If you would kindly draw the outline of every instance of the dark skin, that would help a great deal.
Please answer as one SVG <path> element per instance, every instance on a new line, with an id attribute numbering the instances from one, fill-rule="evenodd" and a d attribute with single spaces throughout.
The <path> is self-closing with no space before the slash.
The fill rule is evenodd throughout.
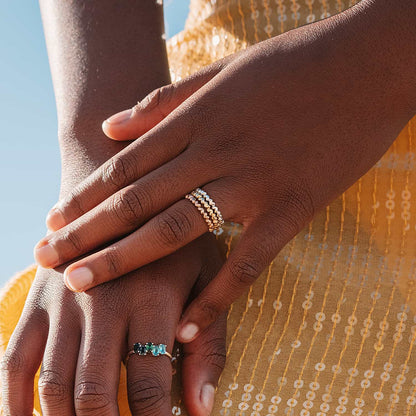
<path id="1" fill-rule="evenodd" d="M 206 328 L 254 281 L 280 250 L 316 213 L 344 191 L 376 163 L 416 111 L 416 3 L 412 0 L 362 0 L 359 4 L 344 12 L 323 21 L 297 29 L 255 45 L 237 54 L 228 57 L 175 84 L 158 89 L 131 110 L 127 110 L 104 122 L 103 130 L 110 138 L 121 141 L 139 138 L 100 168 L 49 213 L 48 224 L 54 232 L 37 245 L 35 254 L 38 262 L 45 267 L 53 267 L 90 251 L 105 242 L 118 240 L 109 247 L 94 253 L 70 265 L 64 273 L 67 286 L 76 291 L 85 290 L 171 253 L 207 231 L 207 225 L 198 210 L 183 197 L 197 187 L 202 187 L 213 198 L 226 220 L 242 223 L 244 229 L 240 242 L 216 277 L 186 311 L 176 334 L 181 343 L 192 341 Z M 117 270 L 110 270 L 107 265 L 109 253 L 117 259 Z"/>
<path id="2" fill-rule="evenodd" d="M 6 416 L 32 416 L 34 376 L 42 360 L 39 391 L 43 415 L 118 415 L 117 392 L 121 362 L 135 342 L 166 343 L 172 353 L 175 333 L 184 305 L 205 287 L 219 269 L 221 261 L 214 239 L 206 235 L 173 255 L 111 283 L 77 295 L 64 286 L 63 267 L 52 270 L 39 268 L 21 318 L 12 336 L 2 363 L 2 405 Z M 126 146 L 106 139 L 100 128 L 102 119 L 123 107 L 131 105 L 154 89 L 169 82 L 169 76 L 163 32 L 162 8 L 152 0 L 119 3 L 111 0 L 65 1 L 41 0 L 41 6 L 57 104 L 62 163 L 61 199 L 71 197 L 73 189 L 103 163 Z M 224 365 L 225 331 L 225 315 L 221 320 L 207 331 L 205 339 L 184 347 L 183 375 L 184 401 L 190 413 L 196 416 L 207 416 L 213 403 L 214 389 Z M 144 357 L 134 356 L 129 359 L 127 370 L 129 402 L 132 414 L 155 416 L 170 414 L 171 365 L 167 357 Z"/>
<path id="3" fill-rule="evenodd" d="M 172 351 L 175 338 L 175 331 L 186 301 L 199 293 L 213 277 L 221 264 L 215 246 L 206 236 L 191 245 L 162 260 L 149 265 L 118 280 L 83 293 L 71 293 L 63 284 L 62 274 L 57 271 L 39 270 L 32 286 L 21 318 L 13 334 L 2 362 L 2 407 L 5 415 L 18 416 L 32 415 L 33 403 L 33 378 L 42 360 L 38 389 L 43 415 L 104 415 L 119 415 L 117 396 L 120 376 L 120 365 L 135 342 L 167 343 L 167 350 Z M 204 416 L 209 414 L 213 403 L 214 390 L 225 362 L 225 338 L 226 316 L 222 316 L 203 336 L 183 347 L 182 376 L 185 404 L 191 415 Z M 127 384 L 129 404 L 132 415 L 164 416 L 171 413 L 170 393 L 172 378 L 172 366 L 168 357 L 132 356 L 127 363 Z"/>

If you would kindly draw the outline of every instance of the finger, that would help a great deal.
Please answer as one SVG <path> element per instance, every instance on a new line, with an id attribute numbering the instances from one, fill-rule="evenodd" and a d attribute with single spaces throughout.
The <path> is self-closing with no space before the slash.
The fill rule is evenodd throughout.
<path id="1" fill-rule="evenodd" d="M 34 377 L 40 365 L 46 342 L 48 331 L 48 320 L 45 311 L 30 311 L 24 312 L 10 340 L 6 351 L 1 362 L 2 408 L 4 414 L 8 415 L 31 416 L 33 412 L 34 400 Z"/>
<path id="2" fill-rule="evenodd" d="M 195 416 L 207 416 L 211 413 L 214 402 L 214 393 L 220 376 L 225 364 L 225 350 L 226 328 L 227 321 L 225 313 L 211 325 L 194 341 L 184 345 L 183 350 L 184 355 L 182 363 L 182 372 L 183 394 L 185 405 L 190 415 Z M 219 271 L 222 264 L 222 259 L 216 246 L 217 251 L 216 253 L 205 251 L 208 256 L 204 259 L 206 263 L 202 268 L 201 273 L 196 282 L 191 295 L 191 299 L 199 295 Z"/>
<path id="3" fill-rule="evenodd" d="M 35 256 L 37 263 L 43 267 L 54 267 L 67 262 L 108 242 L 127 234 L 142 224 L 148 219 L 169 206 L 202 183 L 211 182 L 214 172 L 206 172 L 199 166 L 192 167 L 188 155 L 184 153 L 177 158 L 152 172 L 133 184 L 128 186 L 115 194 L 89 212 L 55 233 L 50 234 L 39 242 L 35 248 Z"/>
<path id="4" fill-rule="evenodd" d="M 150 220 L 135 232 L 104 249 L 72 264 L 64 271 L 65 284 L 73 291 L 83 291 L 109 280 L 111 280 L 174 252 L 208 231 L 206 222 L 194 205 L 186 199 L 182 199 L 161 213 Z M 234 206 L 223 203 L 224 199 L 211 188 L 217 189 L 216 182 L 206 187 L 208 192 L 216 202 L 224 217 L 232 219 Z"/>
<path id="5" fill-rule="evenodd" d="M 113 320 L 102 321 L 101 315 L 106 311 L 99 311 L 93 304 L 95 296 L 90 296 L 90 307 L 95 314 L 86 321 L 82 336 L 76 372 L 74 395 L 75 407 L 77 416 L 115 416 L 119 414 L 117 401 L 117 397 L 120 375 L 120 367 L 122 356 L 125 350 L 125 328 L 115 316 Z M 98 324 L 93 320 L 96 315 Z"/>
<path id="6" fill-rule="evenodd" d="M 164 86 L 155 90 L 148 95 L 134 107 L 116 114 L 104 121 L 102 128 L 105 134 L 109 137 L 116 140 L 133 140 L 142 135 L 156 125 L 194 93 L 207 83 L 217 74 L 221 71 L 223 64 L 219 62 L 206 67 L 192 75 L 175 83 Z"/>
<path id="7" fill-rule="evenodd" d="M 184 401 L 188 412 L 193 416 L 207 416 L 211 413 L 214 402 L 214 393 L 220 376 L 225 365 L 226 354 L 225 350 L 226 332 L 226 314 L 222 314 L 214 323 L 204 330 L 198 338 L 192 342 L 184 345 L 184 357 L 182 363 L 182 374 Z"/>
<path id="8" fill-rule="evenodd" d="M 136 343 L 145 344 L 149 342 L 156 344 L 166 344 L 168 352 L 172 353 L 176 328 L 184 304 L 201 266 L 196 254 L 189 246 L 169 257 L 151 265 L 151 272 L 155 280 L 149 279 L 149 272 L 145 268 L 141 269 L 145 277 L 141 283 L 142 294 L 151 294 L 158 290 L 159 295 L 155 297 L 143 296 L 137 298 L 131 313 L 131 319 L 129 325 L 128 344 L 130 351 Z M 133 416 L 164 416 L 171 413 L 170 396 L 172 377 L 172 365 L 169 357 L 161 355 L 157 356 L 150 354 L 144 356 L 132 354 L 127 362 L 127 378 L 129 405 Z M 183 258 L 189 258 L 188 262 L 184 263 Z M 164 287 L 163 292 L 156 288 Z M 172 276 L 172 269 L 176 271 Z M 136 279 L 139 277 L 134 275 L 132 277 Z"/>
<path id="9" fill-rule="evenodd" d="M 212 282 L 204 290 L 187 308 L 178 327 L 177 338 L 180 342 L 185 343 L 193 340 L 206 328 L 217 319 L 222 312 L 226 311 L 229 307 L 249 286 L 253 284 L 261 273 L 277 254 L 300 230 L 290 222 L 280 218 L 273 225 L 268 223 L 264 224 L 254 223 L 244 232 L 237 246 Z"/>
<path id="10" fill-rule="evenodd" d="M 135 141 L 103 164 L 72 191 L 69 196 L 59 201 L 49 212 L 46 221 L 48 228 L 53 231 L 60 229 L 87 212 L 118 191 L 173 159 L 184 151 L 188 145 L 190 135 L 187 125 L 180 117 L 169 123 L 169 133 L 162 125 Z"/>
<path id="11" fill-rule="evenodd" d="M 79 330 L 67 325 L 61 325 L 57 319 L 52 316 L 51 321 L 56 323 L 52 327 L 49 333 L 38 383 L 39 397 L 43 416 L 69 415 L 75 415 L 74 400 L 74 385 L 76 365 L 79 351 L 80 334 Z"/>
<path id="12" fill-rule="evenodd" d="M 203 69 L 198 73 L 176 84 L 168 85 L 154 92 L 144 100 L 146 104 L 136 106 L 134 110 L 127 110 L 122 113 L 132 113 L 131 121 L 127 122 L 126 127 L 108 127 L 109 123 L 104 122 L 104 131 L 108 133 L 118 129 L 122 132 L 129 132 L 129 136 L 123 135 L 116 137 L 120 140 L 138 139 L 105 163 L 75 189 L 69 197 L 58 202 L 49 212 L 46 221 L 48 228 L 53 231 L 60 229 L 91 209 L 118 190 L 124 187 L 172 159 L 183 151 L 189 143 L 192 128 L 182 115 L 178 115 L 150 131 L 150 126 L 156 126 L 162 119 L 218 73 L 225 66 L 226 59 Z M 168 132 L 165 127 L 169 126 Z M 143 124 L 143 120 L 148 120 Z"/>
<path id="13" fill-rule="evenodd" d="M 221 61 L 202 70 L 198 73 L 176 84 L 169 85 L 152 93 L 145 101 L 147 105 L 137 106 L 133 112 L 132 121 L 127 123 L 128 129 L 124 127 L 114 127 L 108 128 L 108 123 L 104 123 L 104 129 L 105 133 L 120 131 L 129 132 L 129 136 L 123 135 L 116 136 L 121 140 L 140 138 L 105 163 L 77 187 L 73 191 L 70 197 L 59 201 L 48 214 L 46 221 L 48 228 L 53 231 L 60 229 L 91 209 L 118 190 L 124 187 L 172 159 L 183 151 L 188 144 L 189 136 L 189 123 L 184 122 L 183 117 L 177 117 L 169 121 L 169 133 L 163 125 L 142 136 L 148 130 L 160 121 L 177 106 L 218 73 L 225 64 Z M 149 121 L 142 125 L 144 119 Z"/>
<path id="14" fill-rule="evenodd" d="M 211 413 L 214 401 L 214 393 L 220 376 L 225 364 L 226 352 L 225 354 L 226 334 L 226 314 L 222 314 L 215 322 L 202 332 L 201 336 L 192 342 L 183 345 L 182 378 L 184 402 L 189 413 L 193 416 L 206 416 Z M 198 296 L 220 270 L 223 260 L 216 245 L 213 250 L 211 245 L 211 249 L 203 251 L 206 255 L 204 259 L 206 263 L 201 269 L 201 273 L 194 286 L 191 298 Z"/>
<path id="15" fill-rule="evenodd" d="M 170 414 L 171 410 L 170 403 L 170 396 L 172 377 L 172 365 L 168 356 L 153 356 L 149 354 L 145 356 L 139 356 L 135 354 L 128 359 L 127 366 L 127 381 L 129 406 L 133 416 L 140 416 L 144 414 L 147 416 L 164 416 Z M 160 325 L 159 314 L 153 316 L 146 316 L 146 320 L 152 322 L 151 327 L 144 327 L 136 321 L 131 323 L 129 332 L 128 341 L 130 347 L 139 342 L 145 344 L 148 342 L 167 345 L 167 351 L 171 352 L 173 347 L 175 326 L 179 319 L 177 315 L 175 323 L 171 320 L 167 321 L 165 325 Z M 157 319 L 158 325 L 154 325 Z"/>

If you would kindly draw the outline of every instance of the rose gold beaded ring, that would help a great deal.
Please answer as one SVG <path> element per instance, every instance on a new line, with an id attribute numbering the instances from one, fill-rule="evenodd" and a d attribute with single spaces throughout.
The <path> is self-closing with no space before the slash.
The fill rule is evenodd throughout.
<path id="1" fill-rule="evenodd" d="M 198 210 L 201 214 L 205 221 L 208 227 L 209 232 L 215 233 L 221 230 L 224 223 L 224 221 L 220 211 L 214 202 L 205 191 L 200 188 L 196 188 L 195 190 L 185 196 Z"/>

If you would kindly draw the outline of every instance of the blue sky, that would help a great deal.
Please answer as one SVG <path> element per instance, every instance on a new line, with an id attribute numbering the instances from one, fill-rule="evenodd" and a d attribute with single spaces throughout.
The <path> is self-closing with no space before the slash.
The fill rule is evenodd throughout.
<path id="1" fill-rule="evenodd" d="M 44 219 L 49 209 L 56 201 L 58 195 L 60 176 L 59 150 L 56 137 L 57 130 L 55 104 L 38 4 L 35 0 L 0 0 L 0 123 L 2 127 L 0 134 L 0 263 L 0 286 L 15 273 L 33 263 L 33 246 L 45 233 Z M 182 30 L 188 9 L 188 0 L 165 0 L 166 35 L 171 36 Z"/>

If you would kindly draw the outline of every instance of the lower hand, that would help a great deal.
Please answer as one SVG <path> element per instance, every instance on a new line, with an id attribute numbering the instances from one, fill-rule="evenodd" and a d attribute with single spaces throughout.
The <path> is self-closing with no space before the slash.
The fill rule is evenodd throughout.
<path id="1" fill-rule="evenodd" d="M 324 21 L 297 29 L 256 45 L 204 69 L 190 77 L 155 91 L 132 110 L 127 110 L 104 123 L 104 131 L 115 140 L 129 140 L 140 137 L 91 175 L 52 211 L 48 221 L 51 228 L 57 230 L 37 245 L 36 260 L 45 267 L 54 267 L 111 241 L 119 239 L 110 246 L 74 263 L 65 270 L 67 285 L 75 290 L 84 290 L 151 262 L 176 250 L 207 231 L 207 225 L 198 210 L 183 197 L 197 187 L 202 187 L 213 199 L 226 219 L 244 225 L 241 240 L 216 277 L 186 311 L 178 330 L 178 339 L 183 342 L 192 340 L 238 297 L 255 279 L 280 250 L 317 212 L 344 191 L 373 166 L 388 148 L 415 110 L 415 77 L 408 69 L 407 54 L 400 54 L 411 46 L 396 40 L 406 36 L 397 12 L 400 6 L 391 2 L 364 1 L 349 10 Z M 390 38 L 385 29 L 391 26 L 391 19 L 396 19 L 398 33 Z M 117 259 L 118 268 L 108 268 L 109 255 Z"/>
<path id="2" fill-rule="evenodd" d="M 34 377 L 42 360 L 39 382 L 39 396 L 44 416 L 69 415 L 118 415 L 117 394 L 121 361 L 136 342 L 166 343 L 168 352 L 172 351 L 176 327 L 190 291 L 194 295 L 200 292 L 217 271 L 220 263 L 216 246 L 206 236 L 169 257 L 113 282 L 100 286 L 86 293 L 74 293 L 65 288 L 60 272 L 39 269 L 29 295 L 21 318 L 13 334 L 2 362 L 2 403 L 5 414 L 12 416 L 32 416 Z M 184 346 L 182 370 L 185 404 L 192 416 L 207 416 L 212 406 L 214 390 L 225 361 L 225 315 L 208 329 L 200 339 Z M 133 415 L 166 415 L 171 413 L 169 389 L 170 390 L 172 369 L 169 357 L 133 356 L 127 362 L 127 381 L 129 405 Z"/>

